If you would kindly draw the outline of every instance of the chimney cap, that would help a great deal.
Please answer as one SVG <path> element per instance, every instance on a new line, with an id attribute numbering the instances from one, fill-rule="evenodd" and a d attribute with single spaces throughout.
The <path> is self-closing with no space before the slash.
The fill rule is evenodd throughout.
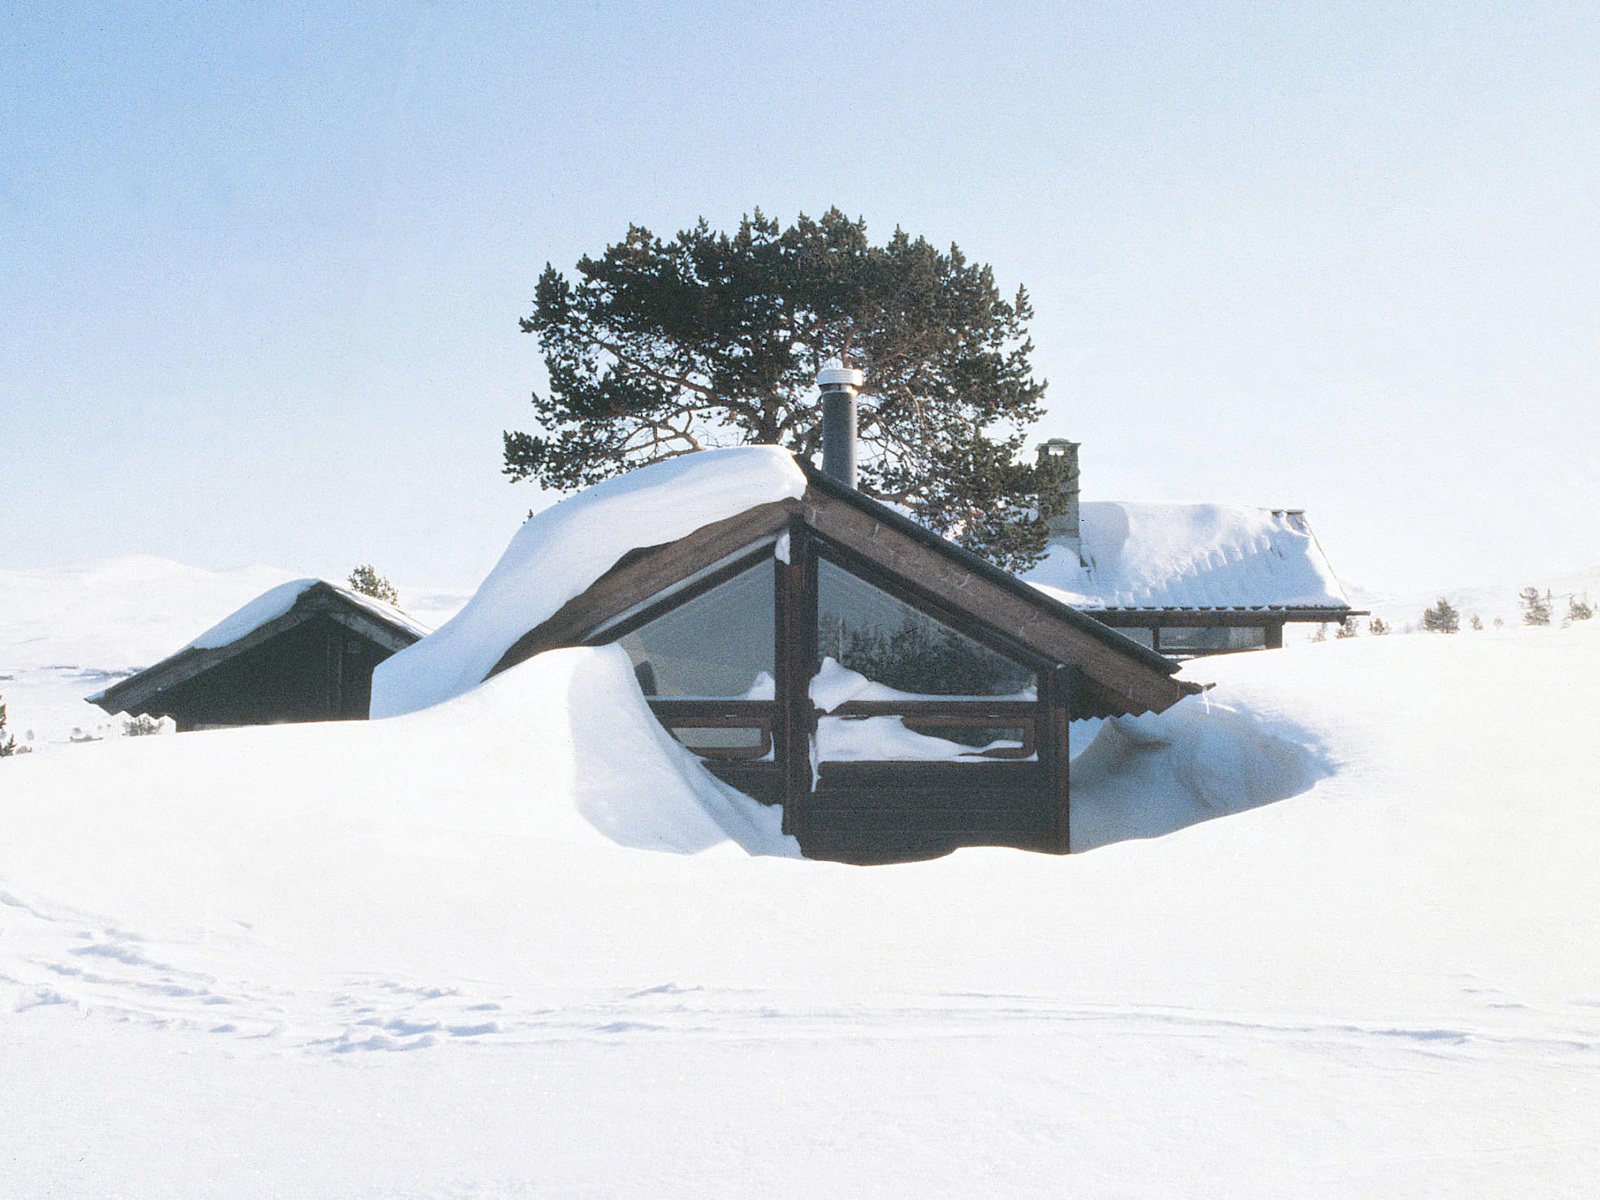
<path id="1" fill-rule="evenodd" d="M 858 369 L 830 366 L 818 371 L 816 382 L 819 388 L 837 387 L 842 386 L 857 389 L 861 388 L 864 382 L 864 372 Z"/>

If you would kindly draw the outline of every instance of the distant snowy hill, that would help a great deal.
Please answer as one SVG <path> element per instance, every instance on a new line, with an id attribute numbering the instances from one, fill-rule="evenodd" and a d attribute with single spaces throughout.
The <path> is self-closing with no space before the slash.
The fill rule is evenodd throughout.
<path id="1" fill-rule="evenodd" d="M 115 736 L 122 726 L 83 699 L 112 680 L 159 661 L 264 592 L 296 578 L 296 573 L 258 565 L 229 571 L 211 571 L 149 556 L 128 556 L 77 567 L 0 571 L 0 695 L 8 706 L 8 728 L 21 741 L 38 747 L 85 737 Z M 410 590 L 402 599 L 410 613 L 429 626 L 442 623 L 465 602 L 466 596 Z"/>
<path id="2" fill-rule="evenodd" d="M 1084 729 L 1074 771 L 1073 856 L 971 849 L 934 862 L 865 869 L 793 859 L 774 818 L 720 787 L 654 724 L 619 654 L 608 648 L 541 655 L 446 703 L 387 721 L 271 727 L 111 741 L 0 761 L 0 1123 L 6 1192 L 21 1195 L 652 1196 L 1590 1196 L 1600 1167 L 1600 806 L 1594 804 L 1600 628 L 1581 626 L 1442 637 L 1363 638 L 1187 663 L 1185 676 L 1217 686 L 1161 715 Z"/>

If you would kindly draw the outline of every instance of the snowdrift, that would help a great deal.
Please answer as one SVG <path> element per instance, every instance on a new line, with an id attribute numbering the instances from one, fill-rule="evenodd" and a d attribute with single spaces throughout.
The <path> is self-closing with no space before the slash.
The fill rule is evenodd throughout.
<path id="1" fill-rule="evenodd" d="M 778 829 L 781 816 L 724 787 L 658 725 L 640 696 L 625 654 L 609 647 L 552 651 L 504 673 L 473 692 L 423 713 L 388 721 L 282 725 L 101 743 L 64 754 L 7 760 L 0 781 L 0 878 L 15 886 L 35 868 L 68 870 L 76 902 L 108 911 L 143 909 L 158 896 L 171 913 L 249 888 L 257 898 L 294 888 L 307 872 L 362 875 L 351 849 L 364 842 L 416 842 L 477 836 L 695 853 L 721 846 L 757 853 L 799 854 Z"/>
<path id="2" fill-rule="evenodd" d="M 108 743 L 0 763 L 0 1003 L 8 1033 L 0 1093 L 9 1185 L 20 1194 L 342 1194 L 351 1196 L 981 1194 L 1138 1195 L 1586 1195 L 1599 1165 L 1600 808 L 1592 801 L 1600 630 L 1574 629 L 1363 639 L 1192 662 L 1185 671 L 1218 687 L 1155 720 L 1107 723 L 1078 758 L 1074 839 L 1099 848 L 1066 857 L 974 848 L 931 862 L 865 869 L 741 853 L 787 849 L 763 812 L 704 790 L 698 767 L 659 733 L 611 650 L 562 651 L 536 658 L 451 702 L 391 721 L 253 729 Z"/>

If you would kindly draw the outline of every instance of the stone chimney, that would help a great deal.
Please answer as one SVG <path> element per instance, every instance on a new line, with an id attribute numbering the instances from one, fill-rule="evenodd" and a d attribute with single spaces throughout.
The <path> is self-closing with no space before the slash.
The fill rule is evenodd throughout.
<path id="1" fill-rule="evenodd" d="M 1083 562 L 1080 521 L 1080 499 L 1079 444 L 1059 438 L 1052 438 L 1037 446 L 1038 460 L 1041 464 L 1059 462 L 1064 464 L 1061 486 L 1065 499 L 1065 508 L 1049 520 L 1051 541 L 1070 547 Z"/>
<path id="2" fill-rule="evenodd" d="M 857 487 L 857 462 L 856 455 L 857 417 L 856 398 L 864 382 L 863 372 L 858 369 L 830 366 L 819 371 L 816 382 L 821 392 L 823 412 L 822 424 L 823 446 L 822 472 L 852 488 Z"/>

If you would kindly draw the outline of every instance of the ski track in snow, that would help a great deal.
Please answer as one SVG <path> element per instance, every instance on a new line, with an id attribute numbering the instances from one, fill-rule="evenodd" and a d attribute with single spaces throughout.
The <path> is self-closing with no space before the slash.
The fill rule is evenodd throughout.
<path id="1" fill-rule="evenodd" d="M 436 985 L 381 976 L 347 976 L 334 986 L 282 989 L 226 980 L 178 965 L 191 946 L 154 940 L 76 912 L 33 903 L 0 888 L 0 941 L 7 943 L 12 974 L 0 974 L 0 1004 L 22 1020 L 33 1010 L 65 1006 L 85 1020 L 134 1022 L 162 1029 L 214 1034 L 287 1052 L 317 1055 L 435 1050 L 453 1043 L 530 1045 L 578 1040 L 645 1039 L 759 1041 L 843 1040 L 889 1042 L 934 1038 L 1000 1038 L 1047 1036 L 1133 1036 L 1218 1045 L 1282 1043 L 1342 1060 L 1398 1052 L 1419 1059 L 1575 1059 L 1574 1068 L 1600 1050 L 1600 1002 L 1574 1004 L 1569 1011 L 1541 1010 L 1465 980 L 1459 992 L 1478 1019 L 1441 1025 L 1410 1025 L 1384 1021 L 1193 1010 L 1167 1005 L 1076 1004 L 1038 996 L 957 992 L 907 996 L 891 1002 L 818 1004 L 767 991 L 657 983 L 617 989 L 559 989 L 524 995 L 489 985 Z M 238 948 L 248 949 L 249 934 L 241 929 Z"/>

